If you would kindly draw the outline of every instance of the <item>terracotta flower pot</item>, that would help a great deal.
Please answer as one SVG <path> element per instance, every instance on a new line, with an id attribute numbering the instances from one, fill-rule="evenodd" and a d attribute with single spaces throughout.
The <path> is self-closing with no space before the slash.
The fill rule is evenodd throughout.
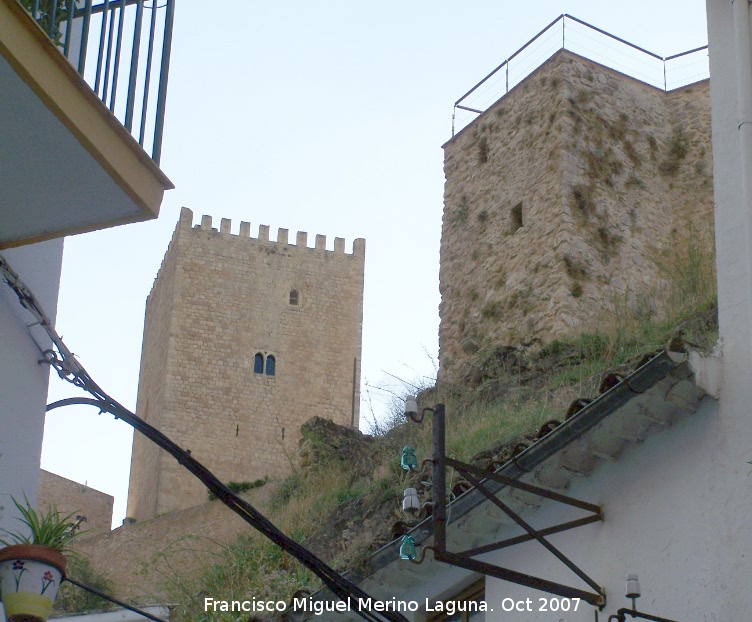
<path id="1" fill-rule="evenodd" d="M 7 622 L 45 622 L 50 614 L 52 606 L 61 582 L 65 577 L 66 561 L 64 556 L 59 552 L 40 545 L 20 544 L 0 548 L 0 591 L 6 616 Z"/>

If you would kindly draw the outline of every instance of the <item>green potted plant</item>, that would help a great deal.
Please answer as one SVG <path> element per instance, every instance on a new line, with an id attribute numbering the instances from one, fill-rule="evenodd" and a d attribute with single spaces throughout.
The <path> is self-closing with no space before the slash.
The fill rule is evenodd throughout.
<path id="1" fill-rule="evenodd" d="M 60 46 L 62 41 L 63 34 L 60 28 L 61 24 L 68 19 L 68 14 L 71 9 L 75 9 L 73 0 L 36 0 L 36 12 L 34 15 L 34 10 L 35 0 L 21 0 L 21 2 L 27 10 L 56 45 Z"/>
<path id="2" fill-rule="evenodd" d="M 71 520 L 72 515 L 62 516 L 55 508 L 45 512 L 38 512 L 27 503 L 23 505 L 14 500 L 14 504 L 22 516 L 18 519 L 27 527 L 21 532 L 5 532 L 5 538 L 0 538 L 0 544 L 5 545 L 0 550 L 0 593 L 8 622 L 43 622 L 47 620 L 60 584 L 65 579 L 66 563 L 65 554 L 70 552 L 69 545 L 72 539 L 78 535 L 75 522 Z"/>

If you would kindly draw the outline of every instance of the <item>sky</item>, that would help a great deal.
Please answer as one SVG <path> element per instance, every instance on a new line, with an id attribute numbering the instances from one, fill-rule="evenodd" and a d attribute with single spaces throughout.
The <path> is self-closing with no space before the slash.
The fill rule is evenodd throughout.
<path id="1" fill-rule="evenodd" d="M 330 250 L 335 236 L 345 238 L 348 253 L 355 237 L 367 238 L 366 254 L 361 391 L 361 428 L 387 412 L 392 393 L 403 393 L 406 386 L 425 384 L 435 377 L 438 353 L 439 255 L 444 182 L 442 145 L 451 137 L 453 102 L 560 14 L 566 12 L 664 57 L 706 44 L 705 3 L 699 0 L 607 2 L 589 0 L 520 2 L 431 0 L 362 2 L 339 0 L 237 3 L 229 13 L 225 5 L 179 0 L 176 10 L 161 168 L 177 187 L 166 193 L 158 220 L 66 238 L 56 330 L 99 385 L 129 409 L 135 410 L 145 302 L 183 205 L 193 210 L 195 225 L 203 214 L 232 219 L 235 234 L 241 220 L 250 222 L 253 237 L 261 224 L 269 225 L 274 240 L 278 226 L 296 231 L 327 235 Z M 50 412 L 46 425 L 41 467 L 115 496 L 114 527 L 125 518 L 132 429 L 89 407 L 68 407 Z M 50 381 L 49 401 L 82 394 L 53 375 Z"/>

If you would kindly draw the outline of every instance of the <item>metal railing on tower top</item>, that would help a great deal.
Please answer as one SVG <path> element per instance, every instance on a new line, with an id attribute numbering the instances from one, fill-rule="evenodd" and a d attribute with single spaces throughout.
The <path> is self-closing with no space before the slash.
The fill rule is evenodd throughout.
<path id="1" fill-rule="evenodd" d="M 709 75 L 707 45 L 673 55 L 664 57 L 640 47 L 568 14 L 562 14 L 511 55 L 455 102 L 452 118 L 452 136 L 470 123 L 556 53 L 563 48 L 667 92 L 704 79 Z"/>
<path id="2" fill-rule="evenodd" d="M 154 160 L 159 165 L 161 153 L 175 5 L 176 0 L 82 0 L 18 0 L 26 9 L 91 87 L 96 94 Z"/>

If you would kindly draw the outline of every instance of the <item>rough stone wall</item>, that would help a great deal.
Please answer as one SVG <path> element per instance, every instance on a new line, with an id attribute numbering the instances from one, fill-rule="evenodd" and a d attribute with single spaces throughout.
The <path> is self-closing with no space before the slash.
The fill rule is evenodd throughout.
<path id="1" fill-rule="evenodd" d="M 137 400 L 137 414 L 148 423 L 162 431 L 165 409 L 174 402 L 174 386 L 175 368 L 178 363 L 173 356 L 174 344 L 171 337 L 174 332 L 175 289 L 178 257 L 178 237 L 185 226 L 182 218 L 173 235 L 146 304 L 140 373 Z M 155 516 L 157 512 L 157 491 L 159 487 L 160 466 L 163 450 L 134 431 L 127 510 L 131 517 L 135 511 L 140 518 Z"/>
<path id="2" fill-rule="evenodd" d="M 79 516 L 86 517 L 81 525 L 81 529 L 92 534 L 104 531 L 108 532 L 111 528 L 114 501 L 114 497 L 110 495 L 44 470 L 41 470 L 37 506 L 40 510 L 50 508 L 56 508 L 63 516 L 73 514 L 74 518 Z"/>
<path id="3" fill-rule="evenodd" d="M 113 595 L 134 603 L 147 604 L 170 602 L 177 590 L 184 591 L 200 573 L 215 564 L 226 561 L 226 546 L 234 543 L 240 533 L 264 543 L 266 539 L 218 500 L 208 502 L 143 521 L 126 521 L 122 527 L 75 541 L 74 548 L 89 559 L 97 575 L 113 581 Z M 343 469 L 362 474 L 373 472 L 371 450 L 374 439 L 347 425 L 340 426 L 327 419 L 313 417 L 300 427 L 301 439 L 294 457 L 305 477 L 326 463 L 337 462 Z M 368 520 L 359 520 L 351 515 L 352 510 L 341 508 L 326 521 L 318 525 L 306 546 L 330 563 L 346 548 L 367 547 L 384 528 L 384 513 L 375 505 L 366 504 Z M 272 482 L 239 495 L 268 517 L 271 501 L 280 490 L 278 482 Z M 333 528 L 333 523 L 357 521 L 357 526 L 345 531 Z M 258 598 L 275 597 L 274 592 L 248 595 Z M 389 515 L 393 512 L 393 503 L 387 502 Z M 200 600 L 201 594 L 191 594 Z"/>
<path id="4" fill-rule="evenodd" d="M 217 500 L 137 523 L 128 523 L 107 533 L 96 534 L 75 541 L 74 548 L 89 560 L 97 575 L 110 579 L 113 585 L 113 596 L 138 604 L 164 603 L 170 597 L 170 587 L 178 576 L 187 577 L 214 563 L 221 563 L 224 546 L 233 543 L 240 533 L 258 533 Z M 257 507 L 269 496 L 266 486 L 242 495 Z"/>
<path id="5" fill-rule="evenodd" d="M 268 227 L 260 226 L 258 238 L 250 238 L 250 224 L 241 222 L 239 235 L 230 234 L 231 221 L 223 218 L 219 230 L 212 228 L 211 217 L 203 216 L 201 225 L 192 228 L 192 212 L 184 209 L 147 305 L 137 411 L 225 481 L 246 481 L 287 475 L 298 444 L 300 425 L 315 415 L 357 427 L 358 419 L 365 241 L 354 240 L 352 254 L 344 253 L 345 240 L 336 237 L 333 251 L 326 251 L 326 236 L 316 236 L 315 248 L 307 248 L 307 234 L 298 232 L 295 245 L 288 243 L 288 231 L 280 228 L 276 243 L 268 240 Z M 141 520 L 205 502 L 206 490 L 165 452 L 154 452 L 149 441 L 135 435 L 127 516 Z M 255 354 L 276 359 L 275 375 L 253 373 Z M 299 304 L 290 304 L 291 291 L 296 290 Z"/>
<path id="6" fill-rule="evenodd" d="M 571 53 L 560 51 L 444 146 L 446 179 L 440 267 L 440 376 L 445 379 L 467 377 L 474 353 L 498 346 L 548 342 L 616 321 L 621 307 L 643 306 L 651 313 L 660 313 L 670 286 L 660 261 L 689 227 L 712 233 L 712 160 L 710 150 L 710 106 L 708 80 L 667 93 Z"/>

